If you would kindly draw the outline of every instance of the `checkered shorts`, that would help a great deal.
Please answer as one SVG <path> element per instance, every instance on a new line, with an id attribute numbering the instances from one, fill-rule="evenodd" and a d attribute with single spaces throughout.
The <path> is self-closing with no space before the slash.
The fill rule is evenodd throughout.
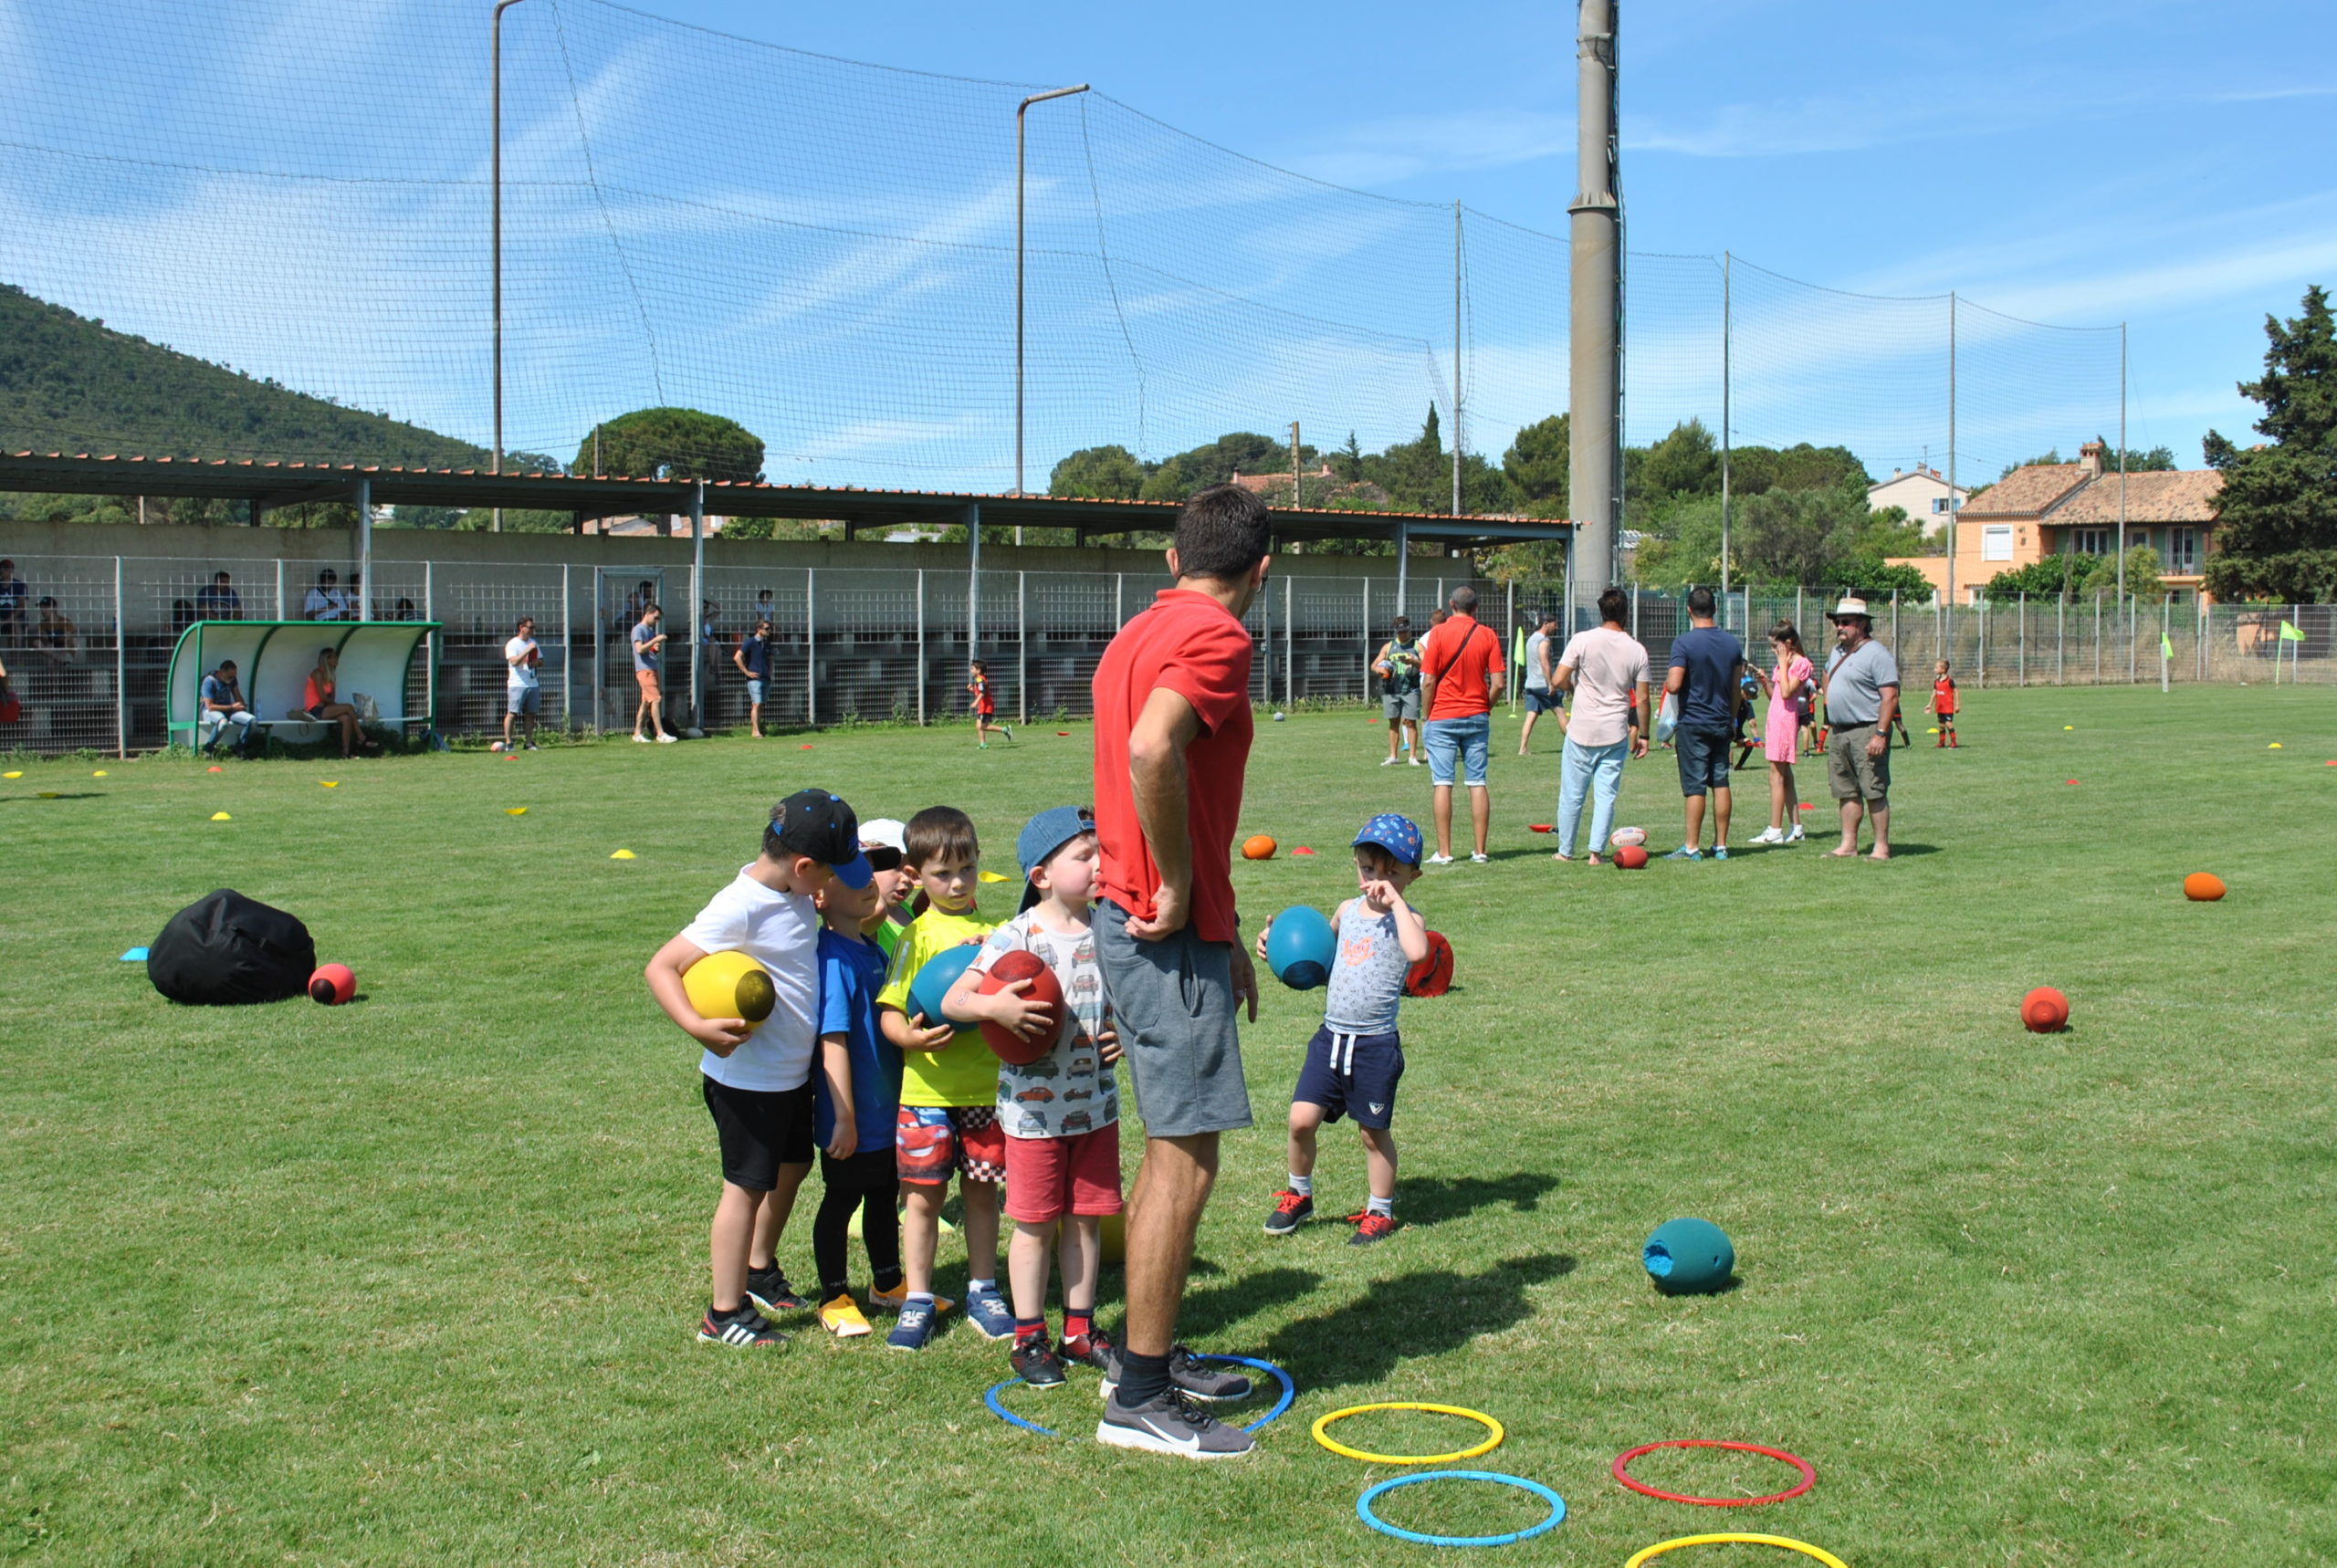
<path id="1" fill-rule="evenodd" d="M 963 1180 L 995 1183 L 1005 1178 L 1006 1140 L 992 1106 L 933 1107 L 902 1105 L 896 1116 L 896 1152 L 900 1181 L 946 1186 L 954 1170 Z"/>

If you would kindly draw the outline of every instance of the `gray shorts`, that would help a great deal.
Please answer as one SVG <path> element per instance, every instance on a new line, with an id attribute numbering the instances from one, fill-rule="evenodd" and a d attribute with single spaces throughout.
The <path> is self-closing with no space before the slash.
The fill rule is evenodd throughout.
<path id="1" fill-rule="evenodd" d="M 1887 747 L 1880 758 L 1870 757 L 1865 747 L 1877 732 L 1875 724 L 1835 727 L 1829 734 L 1827 747 L 1828 775 L 1831 793 L 1837 800 L 1860 800 L 1873 807 L 1886 807 L 1890 783 L 1890 753 Z"/>
<path id="2" fill-rule="evenodd" d="M 1382 693 L 1383 716 L 1390 722 L 1400 720 L 1419 721 L 1420 715 L 1420 692 L 1416 688 L 1410 692 L 1399 695 Z"/>
<path id="3" fill-rule="evenodd" d="M 1138 941 L 1124 929 L 1129 913 L 1107 899 L 1095 908 L 1096 954 L 1140 1116 L 1148 1136 L 1168 1138 L 1247 1128 L 1252 1124 L 1238 1039 L 1228 946 L 1200 941 L 1189 928 L 1158 942 Z"/>

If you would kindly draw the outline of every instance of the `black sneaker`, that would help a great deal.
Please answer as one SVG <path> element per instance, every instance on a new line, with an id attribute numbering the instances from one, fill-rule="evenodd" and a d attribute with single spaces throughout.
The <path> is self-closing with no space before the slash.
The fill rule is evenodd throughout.
<path id="1" fill-rule="evenodd" d="M 1213 1403 L 1237 1401 L 1247 1397 L 1252 1390 L 1252 1379 L 1243 1375 L 1218 1370 L 1215 1366 L 1200 1359 L 1185 1344 L 1173 1345 L 1168 1367 L 1171 1388 L 1189 1397 Z M 1116 1392 L 1120 1376 L 1119 1348 L 1105 1341 L 1102 1392 L 1108 1401 Z"/>
<path id="2" fill-rule="evenodd" d="M 1391 1235 L 1397 1227 L 1392 1216 L 1368 1211 L 1350 1217 L 1357 1228 L 1349 1239 L 1348 1245 L 1357 1247 L 1374 1244 Z"/>
<path id="3" fill-rule="evenodd" d="M 1011 1353 L 1010 1360 L 1012 1370 L 1025 1384 L 1036 1388 L 1050 1388 L 1063 1385 L 1066 1380 L 1064 1363 L 1044 1335 L 1039 1335 L 1018 1344 Z"/>
<path id="4" fill-rule="evenodd" d="M 1266 1219 L 1263 1228 L 1264 1233 L 1270 1235 L 1288 1235 L 1314 1215 L 1314 1207 L 1311 1196 L 1299 1194 L 1286 1188 L 1275 1194 L 1274 1207 Z"/>
<path id="5" fill-rule="evenodd" d="M 1108 1378 L 1116 1377 L 1116 1366 L 1113 1358 L 1116 1346 L 1107 1334 L 1100 1329 L 1092 1329 L 1086 1336 L 1064 1341 L 1060 1353 L 1066 1363 L 1076 1363 L 1087 1365 Z"/>
<path id="6" fill-rule="evenodd" d="M 794 1290 L 780 1269 L 775 1266 L 766 1270 L 749 1270 L 745 1291 L 756 1308 L 766 1313 L 804 1310 L 812 1304 Z"/>
<path id="7" fill-rule="evenodd" d="M 1250 1434 L 1218 1421 L 1189 1395 L 1172 1385 L 1158 1397 L 1134 1407 L 1123 1406 L 1116 1393 L 1107 1397 L 1095 1436 L 1099 1444 L 1197 1459 L 1219 1459 L 1243 1457 L 1252 1451 L 1255 1442 Z"/>
<path id="8" fill-rule="evenodd" d="M 777 1348 L 785 1345 L 785 1338 L 750 1305 L 743 1304 L 730 1312 L 718 1313 L 709 1307 L 697 1332 L 697 1339 L 702 1343 L 718 1343 L 737 1348 Z"/>

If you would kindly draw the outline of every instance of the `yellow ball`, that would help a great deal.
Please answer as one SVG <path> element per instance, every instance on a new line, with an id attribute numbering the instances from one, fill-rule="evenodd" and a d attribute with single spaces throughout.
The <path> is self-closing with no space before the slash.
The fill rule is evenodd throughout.
<path id="1" fill-rule="evenodd" d="M 1126 1248 L 1126 1213 L 1114 1213 L 1101 1217 L 1099 1230 L 1101 1256 L 1104 1262 L 1118 1264 L 1125 1262 Z"/>
<path id="2" fill-rule="evenodd" d="M 745 953 L 730 950 L 709 955 L 685 971 L 685 989 L 693 1008 L 706 1019 L 739 1019 L 753 1025 L 768 1018 L 776 1005 L 775 987 L 768 972 L 753 958 Z"/>

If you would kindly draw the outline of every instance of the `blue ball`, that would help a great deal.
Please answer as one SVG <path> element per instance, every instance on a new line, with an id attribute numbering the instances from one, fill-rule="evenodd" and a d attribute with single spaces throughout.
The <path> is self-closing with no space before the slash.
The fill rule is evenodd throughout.
<path id="1" fill-rule="evenodd" d="M 1294 906 L 1275 915 L 1267 937 L 1266 956 L 1270 968 L 1284 985 L 1302 991 L 1325 986 L 1335 957 L 1336 938 L 1328 920 L 1313 907 Z"/>
<path id="2" fill-rule="evenodd" d="M 925 962 L 913 978 L 907 997 L 910 1015 L 923 1015 L 925 1027 L 932 1027 L 945 1021 L 941 1008 L 942 999 L 979 954 L 979 945 L 968 944 L 947 949 Z"/>
<path id="3" fill-rule="evenodd" d="M 1667 1294 L 1711 1293 L 1725 1287 L 1732 1276 L 1736 1258 L 1730 1239 L 1717 1227 L 1701 1218 L 1681 1218 L 1658 1227 L 1643 1243 L 1642 1263 L 1658 1289 Z"/>

